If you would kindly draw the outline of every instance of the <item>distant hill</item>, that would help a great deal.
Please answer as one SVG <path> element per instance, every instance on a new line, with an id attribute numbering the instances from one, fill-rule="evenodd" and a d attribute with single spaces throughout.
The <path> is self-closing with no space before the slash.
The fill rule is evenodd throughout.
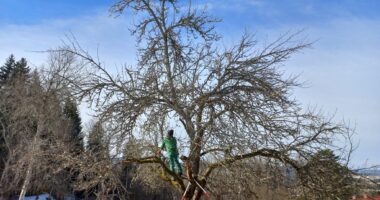
<path id="1" fill-rule="evenodd" d="M 366 169 L 362 170 L 354 170 L 354 172 L 360 174 L 360 175 L 371 176 L 380 176 L 380 169 Z"/>

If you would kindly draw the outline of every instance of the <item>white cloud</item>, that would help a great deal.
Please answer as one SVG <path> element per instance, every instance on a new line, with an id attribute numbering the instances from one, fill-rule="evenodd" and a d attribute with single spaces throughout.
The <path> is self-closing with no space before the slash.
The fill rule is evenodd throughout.
<path id="1" fill-rule="evenodd" d="M 378 122 L 380 121 L 380 80 L 378 77 L 380 74 L 380 50 L 378 47 L 380 44 L 380 28 L 380 21 L 373 20 L 351 19 L 346 20 L 336 20 L 324 26 L 313 27 L 306 31 L 310 34 L 310 38 L 318 38 L 319 40 L 314 44 L 312 49 L 306 51 L 302 54 L 297 55 L 286 64 L 285 68 L 293 73 L 302 73 L 301 79 L 308 81 L 310 87 L 303 89 L 297 89 L 294 94 L 305 104 L 317 105 L 321 106 L 328 112 L 332 113 L 336 110 L 338 120 L 343 118 L 356 124 L 356 141 L 360 141 L 360 145 L 353 157 L 353 161 L 356 165 L 363 164 L 368 159 L 370 163 L 375 163 L 379 164 L 380 160 L 377 152 L 380 152 L 380 138 Z"/>
<path id="2" fill-rule="evenodd" d="M 5 60 L 12 52 L 17 57 L 26 57 L 31 63 L 37 66 L 45 62 L 46 55 L 34 52 L 56 47 L 62 44 L 66 34 L 73 34 L 85 49 L 89 49 L 94 51 L 99 50 L 99 56 L 110 65 L 121 65 L 126 62 L 133 63 L 135 59 L 135 43 L 128 30 L 128 22 L 123 18 L 113 18 L 103 14 L 93 16 L 87 16 L 75 19 L 68 19 L 45 21 L 39 24 L 21 25 L 14 24 L 0 25 L 0 60 Z"/>
<path id="3" fill-rule="evenodd" d="M 105 62 L 106 66 L 111 68 L 120 67 L 124 64 L 132 64 L 136 63 L 135 54 L 135 42 L 128 29 L 128 21 L 124 18 L 113 18 L 103 14 L 99 14 L 95 16 L 86 16 L 75 19 L 66 19 L 46 21 L 36 24 L 22 25 L 14 24 L 0 25 L 0 64 L 2 65 L 7 57 L 12 53 L 18 58 L 26 57 L 31 67 L 38 67 L 45 63 L 47 59 L 47 54 L 34 52 L 37 51 L 42 51 L 62 45 L 62 41 L 66 40 L 65 35 L 72 33 L 84 49 L 89 50 L 95 57 L 98 49 L 100 60 Z M 91 120 L 90 115 L 94 113 L 83 104 L 80 107 L 82 120 L 86 123 Z"/>
<path id="4" fill-rule="evenodd" d="M 285 32 L 305 29 L 300 38 L 307 36 L 308 40 L 315 42 L 310 49 L 305 49 L 288 60 L 281 69 L 287 74 L 300 74 L 300 82 L 306 82 L 306 88 L 296 88 L 293 96 L 305 106 L 317 106 L 323 109 L 326 113 L 335 114 L 337 122 L 344 119 L 355 125 L 357 134 L 355 138 L 356 142 L 360 142 L 360 146 L 354 154 L 352 164 L 357 165 L 364 164 L 368 158 L 368 164 L 380 164 L 380 158 L 378 154 L 380 150 L 380 130 L 378 124 L 380 120 L 380 45 L 380 20 L 356 18 L 352 17 L 343 19 L 337 19 L 317 24 L 286 24 L 281 27 L 255 26 L 256 30 L 249 30 L 251 32 L 256 31 L 256 37 L 261 44 L 273 41 Z M 245 27 L 232 31 L 229 29 L 223 40 L 227 45 L 237 41 L 243 32 Z"/>
<path id="5" fill-rule="evenodd" d="M 286 31 L 307 28 L 305 32 L 311 40 L 317 40 L 312 49 L 308 49 L 290 59 L 283 68 L 288 73 L 301 74 L 301 80 L 310 82 L 308 88 L 295 90 L 295 97 L 306 105 L 318 105 L 328 112 L 333 113 L 337 110 L 337 119 L 343 118 L 356 122 L 358 134 L 356 138 L 361 145 L 354 155 L 354 163 L 363 164 L 367 158 L 371 162 L 380 163 L 378 152 L 380 152 L 380 137 L 378 124 L 380 120 L 380 70 L 380 21 L 365 19 L 348 18 L 331 21 L 325 24 L 299 25 L 276 27 L 270 29 L 257 27 L 259 41 L 266 40 L 270 41 Z M 10 53 L 14 53 L 18 58 L 22 56 L 28 58 L 29 62 L 37 66 L 45 62 L 46 55 L 32 52 L 37 50 L 45 50 L 60 45 L 65 33 L 72 32 L 85 49 L 90 49 L 94 53 L 98 47 L 100 57 L 109 67 L 119 66 L 125 63 L 135 63 L 135 42 L 127 29 L 131 19 L 122 17 L 114 19 L 102 14 L 94 16 L 89 16 L 76 19 L 70 19 L 47 21 L 38 24 L 26 25 L 18 25 L 10 24 L 0 26 L 0 62 L 4 62 Z M 228 34 L 223 41 L 236 41 L 245 28 L 243 27 L 239 30 L 228 30 Z M 218 24 L 223 26 L 227 29 L 227 24 Z M 212 8 L 217 5 L 209 4 Z M 227 6 L 240 6 L 236 4 Z"/>

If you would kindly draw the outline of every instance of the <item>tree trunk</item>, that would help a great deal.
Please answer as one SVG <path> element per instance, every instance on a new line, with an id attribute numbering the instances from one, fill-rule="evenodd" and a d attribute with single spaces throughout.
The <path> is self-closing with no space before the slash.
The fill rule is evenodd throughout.
<path id="1" fill-rule="evenodd" d="M 43 124 L 40 120 L 37 124 L 37 130 L 33 140 L 31 152 L 30 150 L 30 158 L 27 169 L 25 179 L 23 183 L 21 191 L 19 196 L 19 200 L 23 200 L 25 197 L 31 179 L 34 162 L 34 157 L 37 152 L 39 149 L 39 138 L 42 131 L 42 124 Z"/>
<path id="2" fill-rule="evenodd" d="M 201 144 L 204 132 L 202 131 L 199 132 L 197 131 L 194 138 L 191 143 L 190 148 L 190 157 L 191 165 L 193 176 L 194 176 L 198 177 L 200 170 L 200 162 L 201 148 L 202 144 Z M 202 191 L 198 191 L 200 190 L 197 186 L 192 184 L 189 189 L 189 195 L 191 198 L 189 199 L 196 200 L 200 199 L 201 195 L 202 195 Z"/>
<path id="3" fill-rule="evenodd" d="M 203 135 L 204 132 L 202 131 L 199 132 L 197 131 L 194 138 L 191 142 L 190 149 L 190 158 L 193 175 L 199 176 L 200 164 L 201 150 Z"/>
<path id="4" fill-rule="evenodd" d="M 32 168 L 33 163 L 32 161 L 35 159 L 31 159 L 31 161 L 28 166 L 28 168 L 26 174 L 25 179 L 23 183 L 21 191 L 19 196 L 19 200 L 23 200 L 25 197 L 25 193 L 26 195 L 27 187 L 29 186 L 30 178 L 31 180 Z"/>

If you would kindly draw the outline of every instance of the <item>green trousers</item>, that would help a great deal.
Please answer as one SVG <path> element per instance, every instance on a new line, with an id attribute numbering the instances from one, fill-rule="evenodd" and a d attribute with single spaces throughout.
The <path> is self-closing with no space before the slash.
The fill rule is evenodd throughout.
<path id="1" fill-rule="evenodd" d="M 180 163 L 179 162 L 178 157 L 178 153 L 174 152 L 168 152 L 169 162 L 169 167 L 171 171 L 175 173 L 176 172 L 180 174 L 182 174 L 182 167 Z M 177 171 L 174 170 L 176 167 Z"/>

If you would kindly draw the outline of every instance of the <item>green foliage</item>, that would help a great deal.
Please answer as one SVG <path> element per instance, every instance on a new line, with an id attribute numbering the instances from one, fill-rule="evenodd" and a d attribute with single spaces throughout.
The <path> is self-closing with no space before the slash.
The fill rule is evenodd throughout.
<path id="1" fill-rule="evenodd" d="M 15 64 L 15 59 L 13 55 L 10 55 L 10 56 L 6 61 L 4 65 L 0 68 L 0 79 L 1 83 L 4 83 L 9 77 L 14 68 Z"/>
<path id="2" fill-rule="evenodd" d="M 84 150 L 83 145 L 82 126 L 82 122 L 79 113 L 76 102 L 72 100 L 69 98 L 65 99 L 65 103 L 63 111 L 66 117 L 70 120 L 71 124 L 71 139 L 75 147 L 74 151 L 78 153 L 79 153 Z"/>
<path id="3" fill-rule="evenodd" d="M 96 155 L 96 157 L 100 158 L 104 158 L 108 155 L 107 148 L 107 144 L 104 137 L 105 137 L 105 131 L 101 122 L 97 121 L 93 126 L 89 134 L 88 143 L 88 149 L 92 154 Z"/>
<path id="4" fill-rule="evenodd" d="M 15 77 L 24 76 L 28 75 L 30 71 L 30 69 L 25 58 L 21 58 L 20 60 L 16 61 L 14 55 L 10 55 L 3 66 L 0 67 L 0 84 L 4 84 L 5 83 L 11 79 Z"/>
<path id="5" fill-rule="evenodd" d="M 355 182 L 356 182 L 351 171 L 347 167 L 339 163 L 340 158 L 334 154 L 332 150 L 328 149 L 318 151 L 316 154 L 311 156 L 308 162 L 303 169 L 301 174 L 302 184 L 305 188 L 304 189 L 304 196 L 300 199 L 323 199 L 327 200 L 344 199 L 349 199 L 357 190 Z"/>
<path id="6" fill-rule="evenodd" d="M 16 61 L 15 56 L 11 54 L 6 61 L 4 65 L 0 67 L 0 98 L 4 98 L 4 92 L 1 88 L 5 83 L 14 78 L 24 78 L 29 76 L 30 69 L 25 58 L 22 58 L 18 61 Z M 3 171 L 4 165 L 8 155 L 8 150 L 6 146 L 5 141 L 4 135 L 8 132 L 7 124 L 8 118 L 7 114 L 12 108 L 3 105 L 0 109 L 0 175 Z"/>

